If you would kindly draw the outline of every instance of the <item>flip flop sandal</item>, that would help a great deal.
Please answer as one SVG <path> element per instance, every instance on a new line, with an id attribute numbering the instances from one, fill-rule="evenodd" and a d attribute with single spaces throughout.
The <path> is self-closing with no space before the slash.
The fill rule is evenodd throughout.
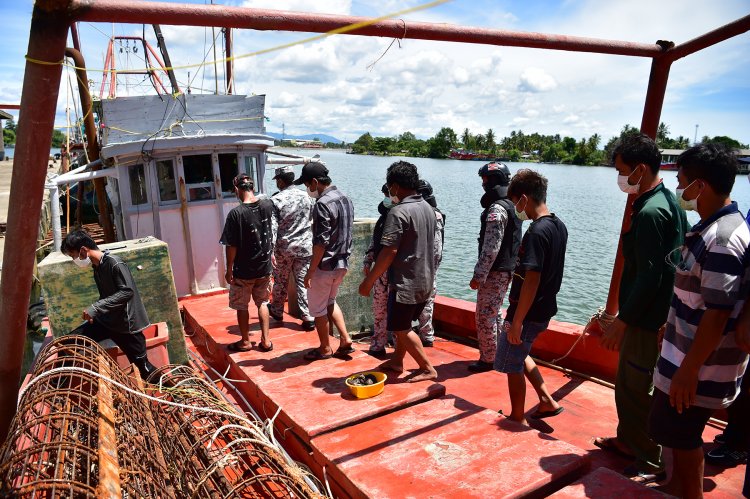
<path id="1" fill-rule="evenodd" d="M 258 350 L 260 350 L 262 352 L 268 352 L 272 351 L 274 347 L 272 342 L 269 342 L 269 346 L 267 347 L 266 347 L 261 343 L 263 342 L 259 342 L 258 345 Z"/>
<path id="2" fill-rule="evenodd" d="M 601 437 L 594 439 L 593 444 L 599 448 L 603 450 L 622 457 L 629 459 L 634 459 L 636 456 L 623 451 L 614 443 L 616 437 Z"/>
<path id="3" fill-rule="evenodd" d="M 333 356 L 338 358 L 341 357 L 345 357 L 355 352 L 355 350 L 351 344 L 349 346 L 345 347 L 339 347 L 333 354 Z"/>
<path id="4" fill-rule="evenodd" d="M 666 480 L 667 476 L 666 471 L 656 471 L 658 470 L 646 471 L 638 470 L 633 464 L 623 471 L 623 475 L 627 477 L 633 481 L 642 485 L 646 485 Z"/>
<path id="5" fill-rule="evenodd" d="M 562 406 L 552 411 L 538 411 L 530 416 L 533 419 L 542 419 L 551 417 L 556 416 L 563 412 L 564 408 Z"/>
<path id="6" fill-rule="evenodd" d="M 251 350 L 252 350 L 252 345 L 245 347 L 241 347 L 242 341 L 237 341 L 239 342 L 232 343 L 228 345 L 227 344 L 227 349 L 233 352 L 247 352 Z"/>
<path id="7" fill-rule="evenodd" d="M 312 361 L 328 359 L 332 357 L 332 354 L 322 354 L 318 349 L 314 349 L 307 352 L 304 356 L 304 360 Z"/>

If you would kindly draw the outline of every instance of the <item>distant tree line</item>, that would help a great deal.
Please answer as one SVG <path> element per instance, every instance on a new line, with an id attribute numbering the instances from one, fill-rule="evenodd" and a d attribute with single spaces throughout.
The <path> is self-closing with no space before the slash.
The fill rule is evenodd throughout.
<path id="1" fill-rule="evenodd" d="M 458 136 L 452 128 L 444 127 L 433 137 L 426 140 L 419 139 L 410 131 L 394 137 L 374 137 L 368 132 L 360 136 L 351 146 L 352 152 L 358 154 L 389 155 L 398 155 L 418 157 L 443 158 L 449 157 L 451 150 L 458 149 L 496 158 L 500 160 L 515 161 L 526 160 L 540 162 L 585 165 L 596 165 L 607 164 L 610 160 L 612 150 L 617 140 L 628 134 L 639 133 L 639 128 L 626 124 L 622 129 L 620 135 L 614 137 L 600 150 L 602 139 L 598 133 L 586 138 L 578 139 L 566 136 L 555 135 L 527 134 L 520 130 L 511 132 L 509 136 L 498 139 L 494 131 L 490 129 L 484 134 L 474 134 L 467 128 Z M 669 134 L 669 126 L 661 122 L 658 129 L 656 140 L 662 149 L 684 149 L 690 146 L 690 140 L 682 135 L 672 139 Z M 712 138 L 705 136 L 702 141 L 720 142 L 736 149 L 743 149 L 749 147 L 727 136 L 719 136 Z"/>
<path id="2" fill-rule="evenodd" d="M 15 145 L 16 139 L 17 125 L 14 120 L 8 120 L 3 130 L 3 144 L 9 146 Z M 66 140 L 66 135 L 57 129 L 53 130 L 51 147 L 56 148 L 62 147 Z"/>

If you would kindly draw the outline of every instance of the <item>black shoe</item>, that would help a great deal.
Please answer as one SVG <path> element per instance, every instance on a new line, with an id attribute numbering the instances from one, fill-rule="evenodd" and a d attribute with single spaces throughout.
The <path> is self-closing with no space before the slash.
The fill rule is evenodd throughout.
<path id="1" fill-rule="evenodd" d="M 277 321 L 283 322 L 283 314 L 276 314 L 271 311 L 269 307 L 269 316 L 273 319 Z"/>
<path id="2" fill-rule="evenodd" d="M 425 348 L 432 348 L 433 346 L 433 341 L 429 340 L 421 339 L 422 346 Z"/>
<path id="3" fill-rule="evenodd" d="M 748 451 L 734 450 L 725 445 L 721 445 L 705 454 L 705 459 L 707 463 L 724 468 L 734 467 L 747 462 L 748 458 Z"/>
<path id="4" fill-rule="evenodd" d="M 142 380 L 147 380 L 150 375 L 156 370 L 156 367 L 150 363 L 150 361 L 146 358 L 136 360 L 135 365 L 139 372 Z"/>
<path id="5" fill-rule="evenodd" d="M 314 331 L 315 329 L 315 322 L 313 321 L 307 321 L 303 320 L 301 324 L 303 330 L 308 331 Z"/>
<path id="6" fill-rule="evenodd" d="M 468 365 L 467 368 L 470 372 L 477 373 L 485 372 L 493 370 L 493 363 L 481 361 L 477 361 Z"/>

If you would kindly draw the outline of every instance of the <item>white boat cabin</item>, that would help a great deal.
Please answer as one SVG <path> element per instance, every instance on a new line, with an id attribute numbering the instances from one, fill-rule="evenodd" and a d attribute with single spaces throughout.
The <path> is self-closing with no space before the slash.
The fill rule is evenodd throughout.
<path id="1" fill-rule="evenodd" d="M 207 292 L 226 286 L 224 275 L 224 250 L 219 241 L 226 215 L 238 202 L 233 191 L 233 178 L 242 171 L 255 179 L 256 193 L 263 193 L 267 149 L 273 145 L 273 138 L 264 134 L 264 96 L 210 95 L 181 95 L 175 98 L 154 96 L 119 98 L 102 102 L 102 159 L 113 163 L 117 171 L 108 184 L 108 194 L 113 206 L 116 229 L 120 239 L 137 239 L 152 235 L 168 243 L 176 289 L 178 296 Z"/>

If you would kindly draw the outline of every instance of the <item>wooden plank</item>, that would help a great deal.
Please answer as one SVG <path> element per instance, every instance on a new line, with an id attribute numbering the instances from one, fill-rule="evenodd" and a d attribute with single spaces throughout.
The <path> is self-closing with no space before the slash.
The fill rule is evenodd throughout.
<path id="1" fill-rule="evenodd" d="M 99 463 L 99 479 L 97 487 L 97 498 L 103 498 L 120 499 L 122 496 L 120 480 L 120 472 L 117 453 L 117 439 L 115 429 L 115 415 L 111 384 L 101 378 L 98 382 L 98 389 L 97 393 L 99 417 L 99 447 L 98 451 Z M 99 373 L 109 378 L 110 374 L 108 359 L 99 358 Z"/>

